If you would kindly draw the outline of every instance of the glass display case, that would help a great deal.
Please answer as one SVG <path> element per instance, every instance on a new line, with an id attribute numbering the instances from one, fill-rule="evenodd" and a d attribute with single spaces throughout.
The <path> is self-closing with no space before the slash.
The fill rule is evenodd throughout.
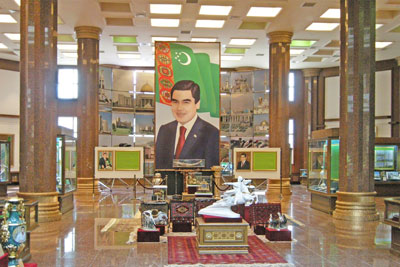
<path id="1" fill-rule="evenodd" d="M 0 141 L 0 183 L 8 183 L 10 180 L 10 143 L 7 141 Z"/>
<path id="2" fill-rule="evenodd" d="M 391 252 L 392 252 L 397 255 L 400 255 L 400 197 L 397 197 L 393 198 L 384 198 L 385 206 L 384 219 L 384 223 L 390 225 L 391 227 Z"/>
<path id="3" fill-rule="evenodd" d="M 339 173 L 339 139 L 327 138 L 326 139 L 310 140 L 308 146 L 308 190 L 328 194 L 335 194 L 338 189 Z"/>
<path id="4" fill-rule="evenodd" d="M 56 161 L 56 185 L 58 193 L 65 194 L 76 190 L 77 177 L 76 170 L 77 155 L 76 154 L 76 139 L 67 135 L 58 135 L 56 145 L 57 146 L 56 153 L 57 160 Z"/>

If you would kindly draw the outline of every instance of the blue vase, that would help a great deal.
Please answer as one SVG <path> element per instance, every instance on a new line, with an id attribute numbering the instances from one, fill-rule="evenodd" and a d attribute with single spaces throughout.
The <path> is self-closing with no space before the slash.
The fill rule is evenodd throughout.
<path id="1" fill-rule="evenodd" d="M 8 253 L 9 261 L 8 266 L 11 267 L 11 266 L 15 267 L 19 266 L 18 262 L 20 253 L 22 252 L 25 246 L 26 236 L 26 223 L 24 218 L 24 214 L 25 210 L 22 198 L 14 198 L 16 197 L 8 199 L 3 211 L 3 220 L 1 224 L 1 232 L 0 236 L 3 249 Z"/>

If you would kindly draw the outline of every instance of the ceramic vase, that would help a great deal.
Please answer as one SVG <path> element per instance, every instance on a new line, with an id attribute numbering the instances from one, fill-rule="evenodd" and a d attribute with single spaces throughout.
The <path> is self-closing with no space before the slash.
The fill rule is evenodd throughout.
<path id="1" fill-rule="evenodd" d="M 3 220 L 1 224 L 1 232 L 0 237 L 2 246 L 4 251 L 8 253 L 9 261 L 8 267 L 16 267 L 20 265 L 18 263 L 20 254 L 23 250 L 25 246 L 26 236 L 26 223 L 24 217 L 24 206 L 22 198 L 12 198 L 8 199 L 3 211 Z"/>

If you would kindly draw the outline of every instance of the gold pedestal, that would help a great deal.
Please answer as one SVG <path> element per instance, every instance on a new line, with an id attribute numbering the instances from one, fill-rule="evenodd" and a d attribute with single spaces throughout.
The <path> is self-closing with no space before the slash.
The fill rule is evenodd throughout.
<path id="1" fill-rule="evenodd" d="M 222 174 L 221 173 L 223 169 L 221 166 L 214 166 L 210 168 L 214 173 L 214 183 L 215 181 L 214 190 L 214 195 L 215 199 L 220 199 L 221 197 L 221 193 L 219 189 L 216 186 L 221 187 Z"/>
<path id="2" fill-rule="evenodd" d="M 228 222 L 218 223 L 212 222 L 208 223 L 204 222 L 203 218 L 201 217 L 196 218 L 196 231 L 197 235 L 196 240 L 197 247 L 199 254 L 248 254 L 248 231 L 249 224 L 243 221 L 241 222 Z"/>
<path id="3" fill-rule="evenodd" d="M 273 179 L 269 178 L 268 181 L 267 190 L 266 194 L 280 194 L 280 179 Z M 291 195 L 292 193 L 291 191 L 290 178 L 282 178 L 282 195 Z"/>
<path id="4" fill-rule="evenodd" d="M 342 192 L 338 191 L 337 194 L 336 208 L 333 214 L 333 218 L 337 220 L 354 221 L 379 221 L 379 215 L 376 209 L 375 196 L 377 192 Z"/>
<path id="5" fill-rule="evenodd" d="M 38 219 L 39 223 L 42 222 L 46 222 L 57 221 L 61 220 L 61 214 L 59 208 L 59 204 L 58 200 L 59 192 L 49 192 L 35 193 L 17 192 L 17 196 L 27 200 L 33 200 L 39 202 L 38 215 Z"/>
<path id="6" fill-rule="evenodd" d="M 185 201 L 189 201 L 194 199 L 195 198 L 195 194 L 191 194 L 183 192 L 182 195 L 182 200 Z"/>
<path id="7" fill-rule="evenodd" d="M 83 178 L 77 178 L 77 193 L 87 193 L 89 194 L 96 193 L 94 194 L 99 193 L 98 188 L 98 180 L 93 178 L 85 178 L 81 177 Z M 93 184 L 94 181 L 94 186 Z"/>

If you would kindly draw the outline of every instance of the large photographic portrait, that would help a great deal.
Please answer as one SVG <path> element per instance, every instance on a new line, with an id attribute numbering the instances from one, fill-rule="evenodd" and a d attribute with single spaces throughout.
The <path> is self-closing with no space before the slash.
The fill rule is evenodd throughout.
<path id="1" fill-rule="evenodd" d="M 237 151 L 236 154 L 236 171 L 250 171 L 251 169 L 251 152 L 249 151 Z"/>
<path id="2" fill-rule="evenodd" d="M 205 159 L 205 167 L 209 168 L 215 165 L 219 165 L 219 118 L 220 102 L 219 98 L 220 76 L 220 43 L 167 42 L 155 42 L 155 64 L 156 72 L 155 83 L 156 107 L 155 111 L 156 157 L 156 169 L 173 169 L 173 159 Z"/>
<path id="3" fill-rule="evenodd" d="M 98 151 L 98 170 L 101 171 L 112 171 L 113 169 L 113 152 L 111 151 Z"/>

